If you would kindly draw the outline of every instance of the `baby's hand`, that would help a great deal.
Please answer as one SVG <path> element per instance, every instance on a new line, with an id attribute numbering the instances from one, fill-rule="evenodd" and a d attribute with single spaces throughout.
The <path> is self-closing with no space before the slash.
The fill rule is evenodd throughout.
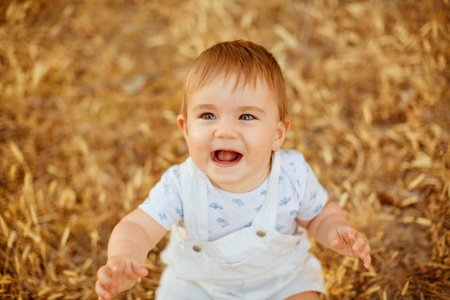
<path id="1" fill-rule="evenodd" d="M 349 226 L 341 226 L 335 229 L 337 230 L 331 232 L 328 237 L 331 245 L 334 250 L 343 255 L 362 259 L 364 263 L 364 266 L 367 270 L 371 264 L 370 247 L 368 243 L 364 238 L 362 234 L 355 229 Z"/>
<path id="2" fill-rule="evenodd" d="M 135 258 L 131 256 L 122 256 L 114 256 L 109 258 L 106 265 L 102 266 L 97 273 L 97 280 L 95 290 L 100 300 L 107 299 L 112 299 L 112 295 L 126 290 L 134 286 L 139 277 L 144 277 L 148 275 L 148 270 Z"/>

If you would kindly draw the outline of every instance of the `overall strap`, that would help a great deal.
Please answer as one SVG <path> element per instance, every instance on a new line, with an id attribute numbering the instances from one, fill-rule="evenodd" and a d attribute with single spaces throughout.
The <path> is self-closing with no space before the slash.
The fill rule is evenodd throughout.
<path id="1" fill-rule="evenodd" d="M 194 239 L 198 240 L 209 241 L 208 222 L 207 188 L 206 182 L 207 182 L 206 174 L 200 171 L 195 165 L 190 156 L 184 163 L 180 165 L 180 176 L 181 194 L 183 209 L 183 217 L 188 241 Z"/>
<path id="2" fill-rule="evenodd" d="M 266 195 L 260 210 L 253 220 L 252 225 L 258 225 L 267 222 L 274 227 L 275 225 L 277 214 L 276 204 L 279 178 L 281 166 L 281 162 L 280 155 L 279 151 L 275 151 L 272 156 L 272 164 L 271 169 Z"/>

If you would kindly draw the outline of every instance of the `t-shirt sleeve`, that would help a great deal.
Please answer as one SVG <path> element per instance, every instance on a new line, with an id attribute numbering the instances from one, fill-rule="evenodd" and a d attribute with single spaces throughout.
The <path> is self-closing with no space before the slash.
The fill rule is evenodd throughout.
<path id="1" fill-rule="evenodd" d="M 288 168 L 292 171 L 291 175 L 295 177 L 293 184 L 297 192 L 299 207 L 297 214 L 297 218 L 300 220 L 309 220 L 318 215 L 328 200 L 328 196 L 327 192 L 320 183 L 315 174 L 300 152 L 293 150 L 289 150 L 284 153 L 288 164 Z"/>
<path id="2" fill-rule="evenodd" d="M 141 209 L 149 215 L 168 231 L 172 225 L 182 219 L 183 215 L 182 204 L 180 195 L 179 166 L 177 165 L 170 168 L 162 175 L 161 179 L 151 190 L 148 197 L 145 200 L 139 207 Z"/>

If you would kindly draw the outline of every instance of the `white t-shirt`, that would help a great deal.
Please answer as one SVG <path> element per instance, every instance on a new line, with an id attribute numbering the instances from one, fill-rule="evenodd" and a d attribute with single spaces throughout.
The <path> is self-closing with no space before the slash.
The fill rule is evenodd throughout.
<path id="1" fill-rule="evenodd" d="M 275 229 L 284 234 L 293 234 L 297 228 L 296 219 L 307 220 L 314 218 L 321 210 L 327 201 L 328 197 L 327 193 L 318 181 L 313 171 L 304 159 L 302 154 L 294 150 L 280 150 L 282 168 L 280 174 L 277 194 L 279 201 L 276 225 Z M 208 179 L 207 184 L 207 190 L 210 242 L 237 230 L 250 226 L 255 216 L 261 207 L 265 197 L 268 182 L 267 178 L 258 188 L 246 193 L 233 193 L 222 190 L 212 185 Z M 182 204 L 183 200 L 180 196 L 179 164 L 170 168 L 163 174 L 161 179 L 153 188 L 146 199 L 139 207 L 165 228 L 169 230 L 173 224 L 182 221 L 183 215 Z M 286 169 L 291 170 L 286 173 Z"/>

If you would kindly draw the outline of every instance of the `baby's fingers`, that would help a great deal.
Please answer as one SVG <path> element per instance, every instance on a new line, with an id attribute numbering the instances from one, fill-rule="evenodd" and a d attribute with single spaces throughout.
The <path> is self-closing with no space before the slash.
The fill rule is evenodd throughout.
<path id="1" fill-rule="evenodd" d="M 351 248 L 352 245 L 354 245 L 354 240 L 356 236 L 357 232 L 356 230 L 351 227 L 347 226 L 337 228 L 334 232 L 333 230 L 329 235 L 329 239 L 331 246 L 338 250 L 343 250 L 348 247 Z"/>
<path id="2" fill-rule="evenodd" d="M 368 253 L 364 253 L 364 255 L 361 255 L 361 259 L 362 259 L 364 263 L 364 267 L 368 270 L 371 264 L 371 259 L 372 261 L 370 254 Z"/>
<path id="3" fill-rule="evenodd" d="M 353 240 L 354 242 L 353 247 L 352 245 L 352 250 L 355 256 L 360 258 L 364 261 L 364 265 L 367 269 L 370 267 L 371 261 L 370 250 L 370 246 L 363 236 L 360 232 L 356 232 L 356 234 Z"/>
<path id="4" fill-rule="evenodd" d="M 352 247 L 352 250 L 356 253 L 363 251 L 366 245 L 368 246 L 368 244 L 366 243 L 364 238 L 363 235 L 355 230 L 355 232 L 353 238 L 350 239 L 352 239 L 354 243 Z"/>
<path id="5" fill-rule="evenodd" d="M 338 248 L 341 242 L 341 239 L 338 233 L 334 231 L 331 234 L 330 232 L 329 239 L 330 243 L 334 248 Z"/>
<path id="6" fill-rule="evenodd" d="M 100 299 L 111 299 L 112 293 L 115 288 L 116 288 L 117 284 L 111 277 L 112 273 L 111 269 L 107 266 L 103 266 L 98 270 L 97 275 L 97 280 L 95 288 L 96 292 Z"/>
<path id="7" fill-rule="evenodd" d="M 125 263 L 121 261 L 120 263 L 113 266 L 112 268 L 113 278 L 117 281 L 119 281 L 122 277 L 122 279 L 131 280 L 136 280 L 140 277 L 144 277 L 148 275 L 148 271 L 145 267 L 134 262 Z"/>
<path id="8" fill-rule="evenodd" d="M 354 228 L 349 226 L 345 226 L 341 228 L 340 232 L 342 236 L 343 236 L 345 240 L 355 240 L 357 237 L 358 231 Z"/>
<path id="9" fill-rule="evenodd" d="M 108 300 L 112 298 L 112 295 L 106 287 L 105 289 L 105 285 L 104 287 L 101 282 L 97 281 L 96 284 L 95 289 L 96 293 L 99 297 L 97 298 L 100 300 L 104 300 L 102 299 Z"/>
<path id="10" fill-rule="evenodd" d="M 133 264 L 132 266 L 132 270 L 137 279 L 139 277 L 146 277 L 148 275 L 149 271 L 143 266 L 137 266 Z"/>
<path id="11" fill-rule="evenodd" d="M 364 264 L 364 266 L 367 270 L 369 268 L 371 264 L 370 247 L 368 243 L 366 242 L 361 248 L 360 254 L 359 257 L 363 260 Z"/>
<path id="12" fill-rule="evenodd" d="M 126 262 L 122 260 L 116 261 L 113 260 L 111 264 L 112 276 L 113 282 L 117 283 L 118 286 L 122 283 L 123 279 L 128 279 L 132 277 L 134 277 L 133 276 L 129 270 L 129 263 Z"/>

